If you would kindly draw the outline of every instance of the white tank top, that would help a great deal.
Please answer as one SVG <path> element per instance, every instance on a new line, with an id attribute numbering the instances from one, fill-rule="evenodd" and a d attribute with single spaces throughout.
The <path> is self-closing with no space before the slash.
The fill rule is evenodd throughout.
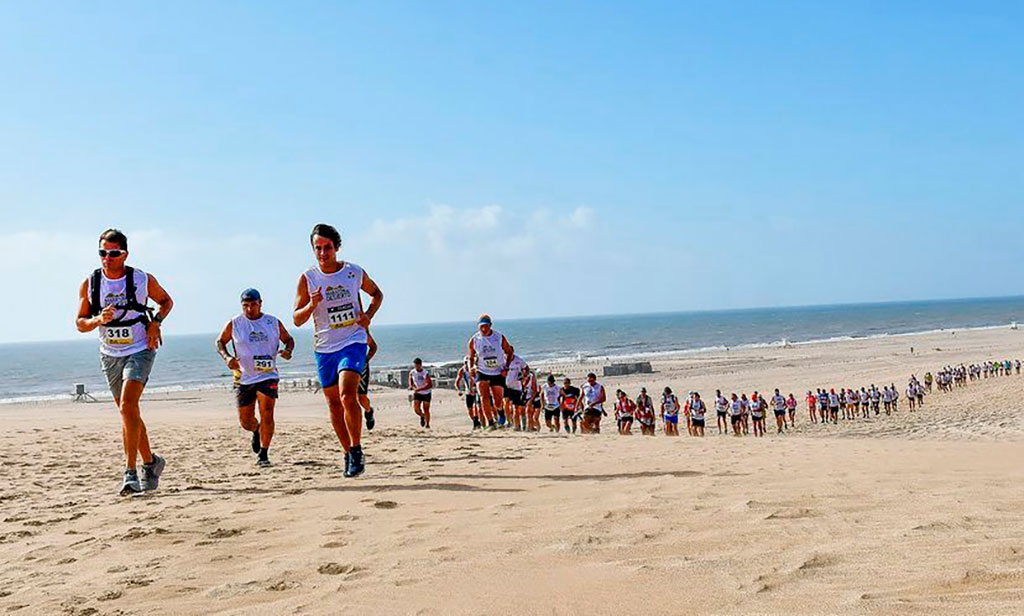
<path id="1" fill-rule="evenodd" d="M 663 395 L 664 412 L 666 415 L 673 416 L 678 414 L 679 407 L 677 398 L 673 395 Z"/>
<path id="2" fill-rule="evenodd" d="M 549 410 L 552 410 L 557 408 L 559 404 L 558 400 L 559 396 L 560 388 L 557 384 L 553 385 L 545 385 L 543 389 L 544 406 Z"/>
<path id="3" fill-rule="evenodd" d="M 365 329 L 356 324 L 357 317 L 363 312 L 359 294 L 363 277 L 363 269 L 353 263 L 345 262 L 337 272 L 325 275 L 316 265 L 304 273 L 309 293 L 314 292 L 318 288 L 322 289 L 323 299 L 313 312 L 314 332 L 314 351 L 321 353 L 332 353 L 352 344 L 367 343 L 367 333 Z"/>
<path id="4" fill-rule="evenodd" d="M 489 376 L 500 375 L 504 362 L 504 351 L 502 347 L 502 334 L 492 329 L 491 336 L 485 336 L 478 330 L 471 339 L 477 356 L 477 371 Z"/>
<path id="5" fill-rule="evenodd" d="M 517 355 L 513 355 L 512 361 L 509 363 L 507 376 L 506 377 L 506 388 L 517 390 L 522 390 L 523 388 L 521 380 L 523 369 L 526 365 L 525 361 Z"/>
<path id="6" fill-rule="evenodd" d="M 426 369 L 417 370 L 413 369 L 410 373 L 414 384 L 414 388 L 418 390 L 417 393 L 423 394 L 427 394 L 431 393 L 431 389 L 429 388 L 421 390 L 419 388 L 425 386 L 427 381 L 428 373 Z"/>
<path id="7" fill-rule="evenodd" d="M 148 348 L 145 325 L 141 322 L 129 326 L 99 327 L 100 349 L 102 354 L 114 357 L 124 357 Z M 101 309 L 109 305 L 122 306 L 126 304 L 126 281 L 124 276 L 117 279 L 110 279 L 101 273 L 99 295 Z M 137 301 L 144 306 L 148 300 L 148 274 L 138 269 L 134 269 L 134 275 Z M 119 320 L 127 320 L 141 316 L 139 312 L 116 310 L 114 317 Z M 87 297 L 92 297 L 92 277 L 90 275 L 87 292 Z"/>
<path id="8" fill-rule="evenodd" d="M 599 383 L 595 383 L 593 386 L 588 383 L 583 385 L 583 392 L 585 399 L 588 408 L 592 408 L 603 411 L 603 403 L 598 402 L 600 395 L 604 390 L 603 386 Z"/>
<path id="9" fill-rule="evenodd" d="M 691 415 L 695 418 L 700 419 L 705 417 L 706 407 L 703 400 L 694 400 L 691 404 Z"/>
<path id="10" fill-rule="evenodd" d="M 276 361 L 279 346 L 280 326 L 277 318 L 268 314 L 263 314 L 259 319 L 251 320 L 241 313 L 232 320 L 232 340 L 241 371 L 241 384 L 246 385 L 279 378 Z"/>

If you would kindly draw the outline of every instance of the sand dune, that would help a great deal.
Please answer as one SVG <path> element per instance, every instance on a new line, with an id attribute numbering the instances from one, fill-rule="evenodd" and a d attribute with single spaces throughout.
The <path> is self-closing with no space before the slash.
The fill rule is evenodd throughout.
<path id="1" fill-rule="evenodd" d="M 25 614 L 325 614 L 364 610 L 386 613 L 802 613 L 1019 613 L 1024 601 L 1024 375 L 981 380 L 955 392 L 928 396 L 924 410 L 830 426 L 810 425 L 802 408 L 795 432 L 760 439 L 710 435 L 705 439 L 469 433 L 461 404 L 450 392 L 437 393 L 435 430 L 427 434 L 416 426 L 402 391 L 374 392 L 380 427 L 367 437 L 368 475 L 353 481 L 340 477 L 340 452 L 318 397 L 308 393 L 282 396 L 270 469 L 256 469 L 227 391 L 147 398 L 144 411 L 156 449 L 169 459 L 161 490 L 130 499 L 116 496 L 120 464 L 119 419 L 111 405 L 25 404 L 0 409 L 0 610 Z M 656 362 L 657 374 L 606 381 L 633 394 L 640 384 L 706 392 L 779 388 L 798 394 L 814 386 L 905 384 L 907 376 L 953 362 L 1024 356 L 1022 333 L 993 330 L 702 355 Z M 578 378 L 589 366 L 570 366 Z"/>

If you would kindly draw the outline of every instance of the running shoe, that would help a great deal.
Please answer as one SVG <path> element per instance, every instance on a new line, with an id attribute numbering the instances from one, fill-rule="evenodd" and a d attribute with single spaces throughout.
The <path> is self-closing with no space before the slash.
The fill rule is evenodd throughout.
<path id="1" fill-rule="evenodd" d="M 166 460 L 154 453 L 152 455 L 152 462 L 149 464 L 143 464 L 142 469 L 141 489 L 145 491 L 157 490 L 160 477 L 166 465 Z"/>
<path id="2" fill-rule="evenodd" d="M 270 461 L 268 457 L 261 457 L 257 459 L 256 465 L 263 468 L 272 466 Z"/>
<path id="3" fill-rule="evenodd" d="M 251 445 L 253 452 L 258 454 L 260 452 L 261 446 L 259 426 L 257 426 L 257 429 L 252 432 L 252 436 Z"/>
<path id="4" fill-rule="evenodd" d="M 363 453 L 360 447 L 355 447 L 350 450 L 344 475 L 346 477 L 355 477 L 362 474 L 365 470 Z"/>
<path id="5" fill-rule="evenodd" d="M 367 430 L 373 430 L 375 425 L 374 410 L 371 408 L 364 413 L 365 423 Z"/>
<path id="6" fill-rule="evenodd" d="M 136 469 L 126 469 L 124 473 L 123 483 L 119 493 L 121 496 L 125 496 L 135 494 L 142 492 L 142 489 Z"/>
<path id="7" fill-rule="evenodd" d="M 426 422 L 424 417 L 422 416 L 420 416 L 420 423 L 421 427 L 425 427 L 426 426 Z"/>

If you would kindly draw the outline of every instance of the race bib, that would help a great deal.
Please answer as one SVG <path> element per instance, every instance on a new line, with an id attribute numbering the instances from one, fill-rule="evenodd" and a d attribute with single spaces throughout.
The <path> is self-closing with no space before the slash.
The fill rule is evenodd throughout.
<path id="1" fill-rule="evenodd" d="M 498 367 L 498 359 L 495 357 L 485 357 L 484 360 L 484 366 L 489 369 L 494 369 Z"/>
<path id="2" fill-rule="evenodd" d="M 351 326 L 356 323 L 356 311 L 353 303 L 348 303 L 337 306 L 328 307 L 327 311 L 331 329 L 337 329 Z"/>
<path id="3" fill-rule="evenodd" d="M 107 327 L 105 331 L 106 333 L 106 343 L 113 345 L 129 345 L 133 343 L 132 327 L 128 326 L 123 326 L 119 327 Z"/>
<path id="4" fill-rule="evenodd" d="M 262 356 L 254 356 L 254 368 L 256 372 L 269 373 L 275 371 L 275 358 L 272 356 L 260 355 Z"/>

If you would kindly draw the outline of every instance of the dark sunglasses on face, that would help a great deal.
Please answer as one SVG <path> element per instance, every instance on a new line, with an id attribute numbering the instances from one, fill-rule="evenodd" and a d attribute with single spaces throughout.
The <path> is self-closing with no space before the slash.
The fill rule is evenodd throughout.
<path id="1" fill-rule="evenodd" d="M 109 258 L 118 258 L 126 254 L 126 251 L 117 249 L 109 250 L 103 249 L 99 249 L 98 253 L 101 258 L 111 257 Z"/>

